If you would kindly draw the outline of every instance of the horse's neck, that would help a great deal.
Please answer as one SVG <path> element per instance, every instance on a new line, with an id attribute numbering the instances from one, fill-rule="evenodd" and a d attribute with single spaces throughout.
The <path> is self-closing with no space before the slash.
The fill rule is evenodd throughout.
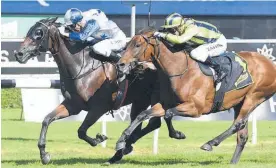
<path id="1" fill-rule="evenodd" d="M 90 64 L 91 60 L 91 59 L 86 51 L 81 50 L 80 52 L 73 54 L 71 54 L 71 53 L 65 44 L 64 40 L 60 37 L 59 38 L 59 53 L 54 57 L 58 57 L 59 58 L 54 58 L 59 61 L 58 66 L 63 66 L 60 68 L 67 72 L 68 75 L 72 77 L 75 77 L 83 73 L 82 71 L 85 71 L 88 64 Z"/>
<path id="2" fill-rule="evenodd" d="M 172 76 L 181 74 L 185 72 L 188 67 L 186 66 L 190 66 L 194 61 L 187 55 L 186 55 L 187 53 L 182 52 L 182 51 L 174 53 L 171 52 L 164 44 L 160 44 L 160 56 L 158 60 L 159 64 L 161 68 L 168 76 Z"/>

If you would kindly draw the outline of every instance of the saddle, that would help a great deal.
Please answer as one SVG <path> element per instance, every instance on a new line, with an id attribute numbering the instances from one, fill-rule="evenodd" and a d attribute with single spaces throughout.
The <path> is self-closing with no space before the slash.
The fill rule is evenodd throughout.
<path id="1" fill-rule="evenodd" d="M 216 90 L 213 107 L 212 108 L 210 112 L 211 113 L 218 112 L 222 105 L 224 98 L 225 93 L 235 90 L 241 89 L 253 83 L 252 77 L 251 76 L 247 69 L 247 62 L 241 57 L 238 54 L 230 52 L 226 52 L 225 54 L 217 57 L 212 58 L 217 62 L 217 63 L 223 65 L 222 67 L 226 70 L 227 74 L 227 76 L 216 86 Z M 206 75 L 207 76 L 212 76 L 214 81 L 215 81 L 215 71 L 210 67 L 206 65 L 199 62 L 198 63 L 200 69 L 201 69 L 202 73 Z"/>
<path id="2" fill-rule="evenodd" d="M 215 61 L 222 66 L 227 73 L 227 76 L 219 83 L 215 86 L 216 88 L 214 103 L 210 113 L 218 112 L 222 105 L 225 93 L 235 90 L 241 89 L 253 83 L 252 77 L 251 76 L 247 69 L 247 62 L 241 57 L 237 54 L 232 52 L 225 52 L 225 53 L 219 56 L 211 58 Z M 177 45 L 173 45 L 168 42 L 164 40 L 163 42 L 171 52 L 177 52 L 184 51 L 188 53 L 190 53 L 193 49 L 197 47 L 198 46 L 190 46 L 186 44 Z M 215 70 L 210 67 L 207 65 L 200 62 L 196 61 L 198 64 L 200 69 L 204 75 L 209 76 L 213 78 L 214 82 L 216 81 L 216 77 Z"/>

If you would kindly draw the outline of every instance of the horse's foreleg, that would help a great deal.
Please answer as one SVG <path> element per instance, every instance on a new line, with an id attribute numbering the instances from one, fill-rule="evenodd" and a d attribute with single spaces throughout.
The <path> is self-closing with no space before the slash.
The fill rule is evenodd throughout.
<path id="1" fill-rule="evenodd" d="M 151 109 L 147 110 L 144 111 L 139 114 L 136 118 L 124 132 L 123 132 L 116 145 L 116 149 L 117 151 L 126 147 L 126 142 L 125 142 L 130 136 L 137 126 L 143 122 L 145 120 L 151 117 L 160 117 L 164 115 L 165 113 L 164 109 L 163 109 L 161 104 L 157 103 L 159 104 L 154 105 Z"/>
<path id="2" fill-rule="evenodd" d="M 148 106 L 150 103 L 146 101 L 149 99 L 145 99 L 142 101 L 140 100 L 132 103 L 131 110 L 131 112 L 130 117 L 132 123 L 136 118 L 142 111 L 146 110 Z M 123 154 L 127 154 L 131 152 L 132 151 L 132 147 L 131 145 L 135 143 L 141 136 L 142 132 L 142 123 L 136 127 L 130 136 L 126 141 L 126 148 L 124 150 L 125 153 Z"/>
<path id="3" fill-rule="evenodd" d="M 164 119 L 166 122 L 169 133 L 169 135 L 171 138 L 180 139 L 184 139 L 186 138 L 185 134 L 180 131 L 174 129 L 173 125 L 172 124 L 172 117 L 170 118 L 164 118 Z"/>
<path id="4" fill-rule="evenodd" d="M 141 129 L 142 123 L 139 124 L 134 130 L 131 134 L 127 140 L 126 138 L 125 145 L 126 143 L 125 148 L 121 149 L 117 151 L 116 152 L 113 157 L 108 160 L 107 164 L 112 164 L 119 161 L 123 158 L 123 156 L 128 154 L 132 152 L 133 148 L 132 145 L 145 135 L 160 127 L 161 125 L 161 119 L 159 118 L 151 118 L 149 121 L 148 125 L 145 128 Z"/>
<path id="5" fill-rule="evenodd" d="M 91 146 L 95 146 L 100 143 L 106 140 L 108 138 L 104 135 L 98 134 L 97 133 L 96 138 L 92 138 L 87 135 L 87 131 L 89 127 L 90 127 L 106 112 L 105 108 L 97 108 L 90 109 L 86 116 L 83 122 L 79 128 L 78 131 L 78 137 L 83 140 L 90 144 Z"/>
<path id="6" fill-rule="evenodd" d="M 161 118 L 151 118 L 149 121 L 148 125 L 139 132 L 139 134 L 134 134 L 132 133 L 130 138 L 128 139 L 132 140 L 132 143 L 134 143 L 139 139 L 145 135 L 149 133 L 158 128 L 160 128 L 161 124 Z M 167 117 L 169 118 L 165 118 L 166 123 L 168 128 L 169 134 L 169 135 L 171 138 L 180 139 L 184 139 L 186 138 L 184 134 L 182 132 L 178 131 L 175 130 L 172 124 L 172 117 Z M 154 116 L 158 116 L 158 111 L 157 114 L 151 114 Z M 134 136 L 136 138 L 131 138 Z"/>
<path id="7" fill-rule="evenodd" d="M 146 127 L 141 130 L 141 131 L 136 133 L 132 133 L 129 139 L 131 143 L 134 143 L 147 134 L 155 130 L 156 129 L 160 128 L 161 124 L 161 118 L 154 117 L 156 118 L 150 118 L 149 122 Z M 169 133 L 169 135 L 171 138 L 180 139 L 184 139 L 186 138 L 184 134 L 182 132 L 175 130 L 172 124 L 172 118 L 165 118 L 165 119 Z"/>
<path id="8" fill-rule="evenodd" d="M 47 115 L 44 119 L 42 123 L 42 127 L 40 135 L 38 142 L 38 147 L 40 151 L 40 157 L 43 164 L 45 164 L 49 163 L 50 159 L 50 154 L 46 152 L 45 153 L 46 141 L 46 135 L 48 128 L 48 127 L 50 124 L 52 122 L 59 119 L 64 118 L 69 116 L 69 113 L 65 106 L 62 104 L 60 104 L 55 110 Z"/>
<path id="9" fill-rule="evenodd" d="M 112 164 L 119 161 L 123 158 L 123 156 L 128 154 L 132 152 L 133 149 L 132 144 L 136 142 L 136 139 L 139 139 L 139 135 L 141 135 L 141 131 L 142 123 L 135 128 L 135 129 L 130 136 L 129 139 L 126 140 L 126 146 L 125 148 L 118 151 L 107 161 L 107 164 Z M 133 122 L 137 116 L 138 115 L 139 115 L 141 111 L 145 110 L 148 106 L 149 103 L 147 102 L 142 102 L 140 99 L 138 102 L 134 102 L 132 103 L 130 116 L 131 122 Z M 142 100 L 146 100 L 148 99 L 144 99 Z"/>
<path id="10" fill-rule="evenodd" d="M 147 134 L 151 132 L 156 129 L 160 128 L 161 124 L 161 118 L 151 118 L 149 121 L 149 122 L 146 127 L 141 130 L 136 132 L 132 132 L 130 136 L 127 140 L 126 142 L 128 143 L 128 142 L 132 144 L 133 144 L 141 138 Z"/>

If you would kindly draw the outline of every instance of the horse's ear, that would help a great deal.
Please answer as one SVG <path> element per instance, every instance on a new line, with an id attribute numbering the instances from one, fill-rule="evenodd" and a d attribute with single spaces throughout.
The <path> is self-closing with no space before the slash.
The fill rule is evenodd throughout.
<path id="1" fill-rule="evenodd" d="M 149 27 L 155 29 L 156 29 L 156 22 L 154 21 L 151 23 L 150 23 Z"/>
<path id="2" fill-rule="evenodd" d="M 57 17 L 53 17 L 55 18 L 51 18 L 50 21 L 52 23 L 53 23 L 59 18 Z"/>

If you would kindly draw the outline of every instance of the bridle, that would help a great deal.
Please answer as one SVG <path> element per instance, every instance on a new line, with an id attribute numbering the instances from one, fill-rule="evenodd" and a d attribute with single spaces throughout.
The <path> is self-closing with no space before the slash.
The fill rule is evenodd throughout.
<path id="1" fill-rule="evenodd" d="M 88 71 L 83 74 L 80 74 L 82 70 L 84 67 L 85 60 L 84 57 L 84 51 L 83 49 L 82 60 L 82 64 L 80 69 L 78 73 L 73 77 L 71 77 L 67 76 L 67 79 L 74 80 L 79 79 L 87 75 L 93 71 L 96 70 L 92 68 Z M 45 39 L 44 39 L 47 34 L 49 34 L 49 36 L 51 39 L 51 41 L 55 41 L 53 40 L 59 41 L 59 39 L 58 38 L 54 39 L 54 37 L 58 37 L 57 33 L 59 32 L 57 31 L 55 31 L 54 35 L 51 35 L 49 29 L 50 29 L 49 26 L 42 22 L 36 22 L 46 27 L 47 30 L 44 36 L 44 33 L 43 36 L 41 39 L 41 41 L 39 45 L 37 46 L 40 48 L 41 48 L 43 43 L 44 43 Z M 57 50 L 55 49 L 53 45 L 51 45 L 51 49 L 50 47 L 49 49 L 54 57 L 56 55 L 59 53 L 60 43 L 58 42 Z M 48 39 L 46 42 L 48 43 Z M 47 49 L 48 47 L 46 47 L 46 51 Z"/>
<path id="2" fill-rule="evenodd" d="M 158 38 L 153 36 L 147 37 L 146 36 L 141 34 L 140 36 L 142 36 L 146 43 L 147 43 L 145 48 L 142 54 L 140 55 L 144 55 L 145 58 L 145 55 L 149 45 L 150 45 L 154 48 L 154 52 L 151 54 L 151 58 L 155 64 L 156 63 L 159 62 L 159 64 L 161 64 L 163 66 L 160 60 L 159 60 L 161 55 L 160 52 L 160 42 Z M 182 73 L 174 75 L 170 75 L 167 77 L 171 78 L 175 77 L 182 76 L 187 72 L 189 67 L 187 66 L 189 66 L 188 61 L 188 57 L 187 55 L 189 54 L 185 54 L 186 56 L 186 68 Z M 155 41 L 155 43 L 151 43 L 151 40 L 149 39 L 154 39 Z"/>
<path id="3" fill-rule="evenodd" d="M 53 41 L 54 36 L 51 35 L 49 29 L 50 29 L 49 26 L 44 23 L 39 21 L 40 22 L 36 22 L 44 26 L 45 28 L 46 26 L 46 30 L 47 30 L 45 34 L 45 36 L 43 32 L 43 37 L 41 38 L 41 42 L 39 43 L 38 48 L 42 48 L 42 44 L 43 44 L 45 40 L 44 38 L 48 35 L 51 39 Z M 46 41 L 47 43 L 47 48 L 46 46 L 45 49 L 46 50 L 49 48 L 53 56 L 58 54 L 59 52 L 59 47 L 58 45 L 57 50 L 56 52 L 52 44 L 51 48 L 48 47 L 49 45 L 48 40 Z M 56 35 L 57 30 L 55 33 Z M 41 52 L 40 50 L 39 52 Z"/>

